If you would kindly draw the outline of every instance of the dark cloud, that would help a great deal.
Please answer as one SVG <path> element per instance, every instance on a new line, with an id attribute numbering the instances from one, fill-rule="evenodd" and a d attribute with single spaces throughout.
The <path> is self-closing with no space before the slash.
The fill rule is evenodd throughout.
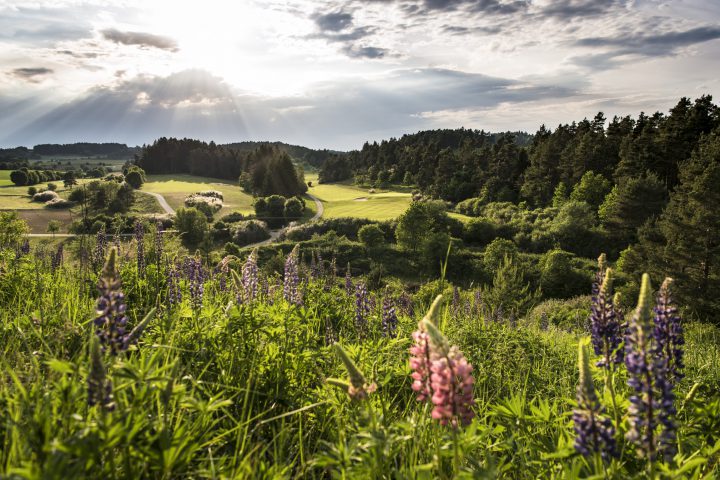
<path id="1" fill-rule="evenodd" d="M 84 59 L 93 58 L 97 58 L 99 55 L 93 52 L 78 52 L 70 50 L 58 50 L 57 53 L 62 55 L 66 55 L 75 58 Z"/>
<path id="2" fill-rule="evenodd" d="M 132 45 L 137 45 L 143 47 L 151 47 L 174 52 L 178 50 L 177 42 L 173 39 L 168 37 L 142 32 L 138 32 L 120 31 L 116 29 L 106 29 L 101 31 L 101 33 L 105 39 L 119 44 Z"/>
<path id="3" fill-rule="evenodd" d="M 638 57 L 655 57 L 674 56 L 680 48 L 713 40 L 720 39 L 720 26 L 705 26 L 682 31 L 675 31 L 653 34 L 638 34 L 620 35 L 609 37 L 588 37 L 573 41 L 572 46 L 592 48 L 605 48 L 610 50 L 604 52 L 572 57 L 569 61 L 577 65 L 593 69 L 605 69 L 612 68 Z"/>
<path id="4" fill-rule="evenodd" d="M 389 53 L 387 49 L 377 47 L 358 44 L 358 41 L 375 33 L 376 29 L 372 27 L 364 26 L 355 27 L 353 23 L 353 18 L 352 14 L 340 11 L 326 14 L 321 14 L 317 13 L 312 16 L 318 28 L 317 32 L 306 36 L 305 38 L 312 39 L 320 39 L 332 43 L 338 43 L 343 44 L 340 51 L 351 58 L 379 59 L 385 57 Z"/>
<path id="5" fill-rule="evenodd" d="M 338 32 L 352 26 L 353 21 L 353 17 L 351 14 L 343 12 L 332 12 L 334 13 L 322 14 L 317 14 L 314 18 L 316 24 L 320 30 Z"/>
<path id="6" fill-rule="evenodd" d="M 453 35 L 485 34 L 490 35 L 497 34 L 501 32 L 502 28 L 498 26 L 484 27 L 470 27 L 451 25 L 444 25 L 441 32 Z"/>
<path id="7" fill-rule="evenodd" d="M 347 56 L 354 58 L 360 58 L 377 59 L 385 57 L 388 53 L 387 49 L 369 46 L 353 46 L 351 45 L 344 48 L 343 51 Z"/>
<path id="8" fill-rule="evenodd" d="M 553 0 L 538 13 L 542 16 L 551 17 L 562 20 L 571 20 L 575 18 L 582 18 L 603 15 L 614 9 L 623 7 L 627 2 L 624 0 Z"/>
<path id="9" fill-rule="evenodd" d="M 48 75 L 54 73 L 52 69 L 44 67 L 29 67 L 25 68 L 17 68 L 11 71 L 11 75 L 22 79 L 31 82 L 36 82 L 40 81 L 40 77 L 44 77 Z"/>

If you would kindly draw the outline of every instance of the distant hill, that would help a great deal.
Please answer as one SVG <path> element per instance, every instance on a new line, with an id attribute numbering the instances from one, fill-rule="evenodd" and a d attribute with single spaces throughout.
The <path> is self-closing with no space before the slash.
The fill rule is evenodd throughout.
<path id="1" fill-rule="evenodd" d="M 100 156 L 120 159 L 125 158 L 132 159 L 133 155 L 140 152 L 140 148 L 136 147 L 129 147 L 125 144 L 117 143 L 100 143 L 81 142 L 69 144 L 43 144 L 35 145 L 32 150 L 33 154 L 47 156 L 55 155 L 62 156 L 76 156 L 87 157 Z"/>

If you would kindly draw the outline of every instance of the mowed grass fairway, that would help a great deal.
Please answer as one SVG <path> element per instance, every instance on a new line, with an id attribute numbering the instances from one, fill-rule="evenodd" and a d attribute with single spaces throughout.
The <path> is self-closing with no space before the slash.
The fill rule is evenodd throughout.
<path id="1" fill-rule="evenodd" d="M 231 184 L 219 179 L 180 174 L 169 174 L 165 175 L 147 175 L 147 182 L 142 186 L 141 191 L 157 193 L 162 195 L 174 210 L 184 206 L 184 199 L 190 194 L 208 190 L 216 190 L 221 192 L 224 198 L 222 210 L 215 216 L 218 218 L 223 215 L 236 211 L 246 214 L 255 212 L 252 206 L 253 197 L 243 192 L 239 186 Z"/>
<path id="2" fill-rule="evenodd" d="M 27 193 L 29 186 L 16 186 L 9 180 L 10 171 L 4 170 L 0 172 L 0 210 L 4 209 L 17 210 L 31 210 L 43 208 L 43 203 L 32 202 Z M 56 192 L 63 198 L 67 198 L 71 190 L 64 188 L 62 179 L 56 181 L 41 183 L 34 185 L 38 190 L 46 188 L 48 183 L 54 183 L 57 187 Z M 78 179 L 79 184 L 89 182 L 97 179 Z"/>
<path id="3" fill-rule="evenodd" d="M 396 218 L 406 210 L 411 202 L 411 196 L 409 192 L 375 189 L 375 193 L 369 193 L 369 189 L 361 188 L 351 185 L 339 183 L 333 184 L 317 184 L 317 175 L 306 175 L 306 179 L 313 182 L 313 187 L 309 188 L 309 192 L 321 200 L 325 208 L 323 217 L 327 218 L 348 217 L 366 218 L 372 220 L 387 220 Z"/>

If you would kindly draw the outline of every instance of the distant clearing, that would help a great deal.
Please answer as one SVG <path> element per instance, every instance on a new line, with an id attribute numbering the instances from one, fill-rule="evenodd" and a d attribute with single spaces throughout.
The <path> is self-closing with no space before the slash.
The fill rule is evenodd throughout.
<path id="1" fill-rule="evenodd" d="M 400 191 L 400 189 L 375 189 L 375 193 L 370 193 L 368 189 L 362 188 L 352 185 L 338 183 L 332 184 L 317 184 L 317 175 L 306 175 L 307 181 L 312 181 L 313 185 L 308 191 L 324 202 L 325 210 L 323 217 L 329 218 L 346 217 L 366 218 L 372 220 L 387 220 L 396 218 L 404 212 L 411 202 L 411 194 L 407 191 Z"/>
<path id="2" fill-rule="evenodd" d="M 184 198 L 190 194 L 206 190 L 216 190 L 221 192 L 224 198 L 223 202 L 224 206 L 217 215 L 217 217 L 236 211 L 246 214 L 255 212 L 252 206 L 253 197 L 243 192 L 239 186 L 221 182 L 217 179 L 183 174 L 166 174 L 162 175 L 147 175 L 147 181 L 142 187 L 141 191 L 152 192 L 163 195 L 173 210 L 184 206 Z"/>

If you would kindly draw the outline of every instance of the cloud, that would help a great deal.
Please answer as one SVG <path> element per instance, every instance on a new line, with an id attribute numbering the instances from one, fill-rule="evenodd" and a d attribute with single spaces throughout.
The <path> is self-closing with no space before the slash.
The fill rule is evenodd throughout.
<path id="1" fill-rule="evenodd" d="M 101 31 L 101 33 L 105 39 L 119 44 L 130 45 L 137 45 L 143 47 L 151 47 L 174 52 L 178 51 L 178 46 L 176 41 L 172 38 L 143 32 L 138 32 L 122 31 L 115 29 L 106 29 Z"/>
<path id="2" fill-rule="evenodd" d="M 382 58 L 388 55 L 388 50 L 383 48 L 368 46 L 357 46 L 349 45 L 344 48 L 343 51 L 346 55 L 352 58 L 360 58 L 377 59 Z"/>
<path id="3" fill-rule="evenodd" d="M 358 41 L 374 34 L 378 30 L 372 27 L 364 26 L 354 27 L 353 18 L 353 14 L 341 11 L 324 14 L 316 13 L 311 16 L 317 27 L 318 31 L 305 37 L 308 39 L 320 39 L 330 43 L 339 43 L 344 45 L 339 50 L 350 58 L 379 59 L 383 58 L 390 53 L 387 49 L 378 47 L 358 44 Z"/>
<path id="4" fill-rule="evenodd" d="M 616 67 L 620 64 L 642 57 L 660 57 L 673 56 L 677 54 L 678 49 L 700 43 L 720 39 L 720 26 L 702 26 L 683 31 L 672 31 L 654 34 L 642 34 L 620 35 L 609 37 L 586 37 L 572 42 L 573 46 L 591 48 L 610 48 L 604 52 L 571 57 L 570 62 L 576 65 L 594 69 L 604 69 Z"/>
<path id="5" fill-rule="evenodd" d="M 242 94 L 231 89 L 222 79 L 201 70 L 182 71 L 165 77 L 141 76 L 120 82 L 113 86 L 92 89 L 80 98 L 57 107 L 6 136 L 3 143 L 22 144 L 83 141 L 118 141 L 134 144 L 147 143 L 160 136 L 184 136 L 226 142 L 248 139 L 277 139 L 314 146 L 346 149 L 359 147 L 365 140 L 381 138 L 410 131 L 437 127 L 439 121 L 446 127 L 450 118 L 462 118 L 458 112 L 474 112 L 478 116 L 501 105 L 564 98 L 578 95 L 574 88 L 542 85 L 539 81 L 525 82 L 448 69 L 399 69 L 376 77 L 346 79 L 313 84 L 305 95 L 282 97 L 265 97 Z M 482 128 L 488 125 L 476 124 L 465 126 Z"/>
<path id="6" fill-rule="evenodd" d="M 11 71 L 11 75 L 24 80 L 35 83 L 41 81 L 41 78 L 37 77 L 44 77 L 54 72 L 52 69 L 44 67 L 27 67 L 25 68 L 17 68 Z"/>
<path id="7" fill-rule="evenodd" d="M 343 12 L 332 12 L 334 13 L 322 14 L 316 14 L 314 17 L 315 22 L 321 31 L 330 31 L 337 32 L 345 29 L 351 26 L 353 21 L 353 17 L 351 14 Z"/>
<path id="8" fill-rule="evenodd" d="M 616 8 L 624 8 L 626 1 L 620 0 L 553 0 L 539 10 L 540 15 L 547 17 L 551 17 L 562 20 L 568 20 L 603 15 Z"/>

